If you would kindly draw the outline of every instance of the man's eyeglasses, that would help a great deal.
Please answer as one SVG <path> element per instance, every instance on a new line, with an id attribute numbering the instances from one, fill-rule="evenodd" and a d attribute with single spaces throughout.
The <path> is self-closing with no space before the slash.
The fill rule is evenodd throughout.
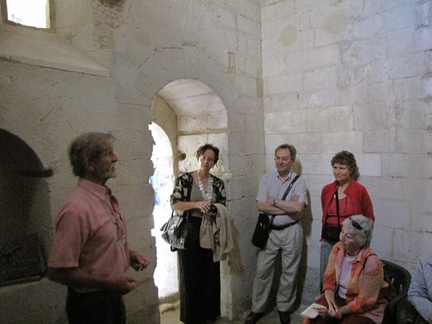
<path id="1" fill-rule="evenodd" d="M 349 218 L 351 222 L 354 227 L 355 228 L 359 230 L 363 230 L 362 226 L 356 221 L 351 218 L 351 215 Z"/>

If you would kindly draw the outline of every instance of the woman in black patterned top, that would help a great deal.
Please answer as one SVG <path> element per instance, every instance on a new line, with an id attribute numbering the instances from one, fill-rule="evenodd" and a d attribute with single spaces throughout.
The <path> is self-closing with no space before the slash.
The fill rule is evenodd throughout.
<path id="1" fill-rule="evenodd" d="M 219 157 L 219 149 L 211 144 L 205 144 L 197 150 L 198 169 L 192 172 L 188 172 L 181 175 L 176 179 L 175 186 L 171 199 L 171 207 L 177 214 L 187 218 L 188 228 L 192 231 L 192 235 L 188 235 L 188 239 L 185 250 L 178 250 L 179 268 L 180 319 L 185 324 L 212 324 L 220 315 L 220 262 L 213 262 L 212 249 L 204 249 L 200 247 L 199 235 L 203 214 L 213 217 L 217 214 L 209 209 L 213 203 L 219 203 L 225 205 L 226 199 L 224 183 L 221 179 L 210 174 L 210 171 L 217 162 Z"/>

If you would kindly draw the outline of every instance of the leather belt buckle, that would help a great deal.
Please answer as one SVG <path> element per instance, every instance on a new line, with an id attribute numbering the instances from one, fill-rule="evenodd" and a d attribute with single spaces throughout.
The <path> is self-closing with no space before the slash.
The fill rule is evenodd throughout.
<path id="1" fill-rule="evenodd" d="M 271 229 L 278 230 L 282 230 L 296 224 L 299 221 L 297 220 L 293 222 L 288 224 L 279 226 L 275 225 L 272 225 Z"/>

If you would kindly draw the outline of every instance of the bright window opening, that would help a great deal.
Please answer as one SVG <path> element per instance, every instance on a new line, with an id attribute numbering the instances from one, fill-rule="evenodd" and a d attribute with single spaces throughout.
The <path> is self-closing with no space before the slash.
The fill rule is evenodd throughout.
<path id="1" fill-rule="evenodd" d="M 12 22 L 18 24 L 26 26 L 41 28 L 50 28 L 50 9 L 49 0 L 6 0 L 7 14 L 7 19 Z"/>

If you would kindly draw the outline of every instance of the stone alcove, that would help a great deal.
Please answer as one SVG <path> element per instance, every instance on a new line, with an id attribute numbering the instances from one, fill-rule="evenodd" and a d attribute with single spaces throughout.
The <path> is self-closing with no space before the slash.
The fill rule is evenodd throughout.
<path id="1" fill-rule="evenodd" d="M 46 265 L 45 261 L 52 238 L 53 229 L 50 206 L 48 186 L 45 178 L 52 175 L 52 170 L 45 168 L 35 152 L 20 138 L 6 130 L 0 129 L 0 257 L 1 261 L 0 278 L 0 286 L 38 280 L 43 276 Z"/>

